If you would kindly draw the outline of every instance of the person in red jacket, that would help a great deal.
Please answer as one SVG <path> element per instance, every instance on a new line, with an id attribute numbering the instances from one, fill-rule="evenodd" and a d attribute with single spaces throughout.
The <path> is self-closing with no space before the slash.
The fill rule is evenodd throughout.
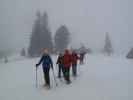
<path id="1" fill-rule="evenodd" d="M 73 50 L 71 58 L 72 62 L 72 72 L 74 77 L 78 76 L 77 75 L 77 62 L 79 58 L 76 52 L 74 51 Z"/>
<path id="2" fill-rule="evenodd" d="M 69 84 L 71 83 L 70 78 L 70 74 L 71 60 L 71 53 L 70 55 L 69 50 L 66 49 L 63 57 L 63 61 L 64 71 L 64 77 L 68 85 Z"/>

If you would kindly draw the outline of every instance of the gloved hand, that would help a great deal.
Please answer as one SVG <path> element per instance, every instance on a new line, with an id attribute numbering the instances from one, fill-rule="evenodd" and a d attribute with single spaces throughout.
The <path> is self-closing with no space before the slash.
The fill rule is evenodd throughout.
<path id="1" fill-rule="evenodd" d="M 38 65 L 40 64 L 36 64 L 36 67 L 40 66 Z"/>
<path id="2" fill-rule="evenodd" d="M 55 63 L 58 64 L 58 62 Z"/>

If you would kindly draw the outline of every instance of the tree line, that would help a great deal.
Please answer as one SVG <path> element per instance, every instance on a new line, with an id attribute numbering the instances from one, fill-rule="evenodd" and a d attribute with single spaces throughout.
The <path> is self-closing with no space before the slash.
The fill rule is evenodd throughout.
<path id="1" fill-rule="evenodd" d="M 49 49 L 50 53 L 58 51 L 60 52 L 66 48 L 67 48 L 68 45 L 70 41 L 70 33 L 66 25 L 61 25 L 57 30 L 55 34 L 54 39 L 52 37 L 52 33 L 49 26 L 48 14 L 45 11 L 42 15 L 40 12 L 37 12 L 36 20 L 35 21 L 32 29 L 32 33 L 30 39 L 30 44 L 28 49 L 28 53 L 30 57 L 35 57 L 40 55 L 41 54 L 41 50 L 45 48 Z"/>
<path id="2" fill-rule="evenodd" d="M 62 52 L 65 48 L 67 48 L 71 40 L 70 39 L 71 34 L 66 25 L 62 25 L 57 29 L 55 34 L 53 39 L 52 37 L 52 33 L 49 26 L 49 21 L 47 12 L 45 12 L 42 14 L 38 11 L 36 15 L 36 19 L 33 25 L 32 29 L 32 33 L 30 39 L 30 44 L 28 50 L 28 55 L 31 57 L 41 56 L 40 55 L 42 51 L 41 50 L 45 48 L 49 49 L 49 50 L 52 54 L 54 51 L 54 53 L 58 51 L 58 52 Z M 113 53 L 113 49 L 111 41 L 109 35 L 108 31 L 105 35 L 105 44 L 103 50 L 103 51 L 105 54 L 110 55 Z"/>

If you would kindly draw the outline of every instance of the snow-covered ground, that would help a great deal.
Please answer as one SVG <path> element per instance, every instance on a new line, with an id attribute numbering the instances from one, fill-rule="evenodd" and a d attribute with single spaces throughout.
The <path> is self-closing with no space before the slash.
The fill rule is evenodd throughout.
<path id="1" fill-rule="evenodd" d="M 86 60 L 84 65 L 78 65 L 78 76 L 75 80 L 71 76 L 72 84 L 68 85 L 67 85 L 62 81 L 58 80 L 58 87 L 55 86 L 52 71 L 51 74 L 51 82 L 52 88 L 51 90 L 47 90 L 42 87 L 43 81 L 43 76 L 41 68 L 41 65 L 38 71 L 39 88 L 35 88 L 35 64 L 38 62 L 39 58 L 34 59 L 30 59 L 26 58 L 21 60 L 17 60 L 17 61 L 13 60 L 8 63 L 0 63 L 0 100 L 133 100 L 133 60 L 127 60 L 126 58 L 114 57 L 105 57 L 101 55 L 87 55 Z M 54 63 L 55 65 L 56 58 L 57 57 L 53 56 Z M 55 68 L 53 69 L 57 70 L 56 66 L 54 66 Z M 57 71 L 55 71 L 55 72 L 57 76 Z"/>

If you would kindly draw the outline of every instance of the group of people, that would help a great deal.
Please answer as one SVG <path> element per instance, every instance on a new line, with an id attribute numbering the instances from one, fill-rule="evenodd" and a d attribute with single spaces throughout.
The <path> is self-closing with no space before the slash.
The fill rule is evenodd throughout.
<path id="1" fill-rule="evenodd" d="M 60 53 L 57 60 L 56 64 L 58 65 L 58 78 L 59 78 L 63 77 L 61 75 L 62 72 L 63 74 L 64 79 L 66 82 L 66 84 L 70 84 L 71 83 L 70 76 L 70 69 L 72 66 L 72 74 L 75 78 L 77 75 L 77 63 L 79 59 L 81 65 L 82 63 L 83 65 L 83 61 L 85 53 L 81 53 L 78 55 L 74 50 L 70 52 L 71 51 L 67 49 L 63 52 L 65 53 Z M 38 64 L 36 64 L 37 69 L 39 65 L 42 64 L 43 71 L 44 75 L 45 84 L 43 85 L 45 86 L 49 88 L 50 88 L 50 79 L 49 72 L 51 67 L 53 71 L 53 63 L 52 59 L 49 54 L 47 49 L 45 49 L 41 58 Z"/>

